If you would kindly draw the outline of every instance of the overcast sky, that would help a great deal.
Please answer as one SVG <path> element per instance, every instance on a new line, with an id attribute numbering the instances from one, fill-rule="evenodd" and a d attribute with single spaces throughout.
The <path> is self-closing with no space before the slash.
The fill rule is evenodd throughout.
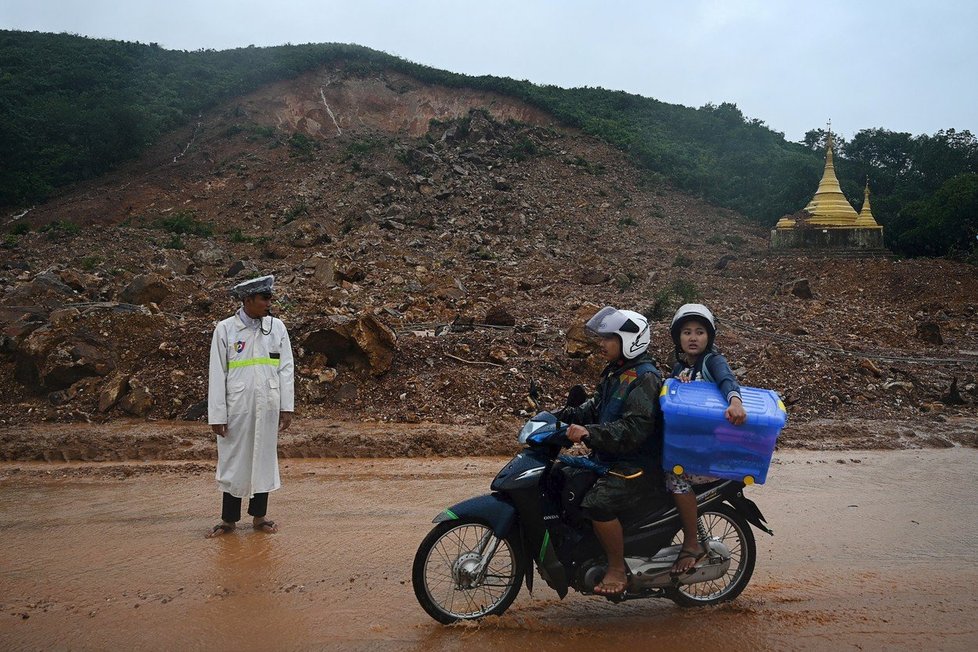
<path id="1" fill-rule="evenodd" d="M 630 0 L 523 0 L 519 1 L 379 0 L 0 0 L 0 26 L 5 29 L 52 32 L 157 44 L 168 49 L 192 50 L 325 42 L 356 43 L 434 67 L 472 75 L 489 74 L 566 87 L 600 86 L 694 107 L 708 103 L 735 102 L 749 118 L 758 118 L 793 141 L 832 120 L 833 130 L 848 138 L 860 129 L 877 127 L 919 134 L 950 128 L 978 133 L 978 3 L 971 0 Z"/>

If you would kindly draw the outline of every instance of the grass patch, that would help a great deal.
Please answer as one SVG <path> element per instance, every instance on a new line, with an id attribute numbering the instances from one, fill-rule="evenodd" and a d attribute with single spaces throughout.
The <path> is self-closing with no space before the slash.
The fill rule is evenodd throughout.
<path id="1" fill-rule="evenodd" d="M 176 235 L 196 235 L 205 237 L 209 237 L 213 235 L 213 224 L 197 220 L 195 211 L 177 211 L 169 215 L 159 218 L 156 222 L 156 227 Z"/>

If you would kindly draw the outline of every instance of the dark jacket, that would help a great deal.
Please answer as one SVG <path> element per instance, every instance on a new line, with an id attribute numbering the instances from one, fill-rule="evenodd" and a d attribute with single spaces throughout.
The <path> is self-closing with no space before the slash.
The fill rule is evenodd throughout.
<path id="1" fill-rule="evenodd" d="M 615 466 L 648 469 L 657 467 L 661 449 L 661 416 L 658 397 L 662 382 L 661 376 L 648 354 L 644 354 L 635 359 L 611 363 L 603 370 L 595 394 L 578 408 L 565 408 L 560 418 L 565 422 L 585 426 L 589 433 L 586 441 L 592 450 L 595 461 Z"/>
<path id="2" fill-rule="evenodd" d="M 692 380 L 706 380 L 717 385 L 729 404 L 732 397 L 736 396 L 742 399 L 739 385 L 725 357 L 714 350 L 700 357 L 692 367 L 680 360 L 675 363 L 672 370 L 672 376 L 677 377 L 684 369 L 691 368 L 693 372 Z"/>

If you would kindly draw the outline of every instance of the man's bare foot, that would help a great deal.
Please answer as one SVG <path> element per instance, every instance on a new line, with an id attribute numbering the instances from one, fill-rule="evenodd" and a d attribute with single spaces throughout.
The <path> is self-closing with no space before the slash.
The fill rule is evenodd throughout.
<path id="1" fill-rule="evenodd" d="M 233 531 L 236 527 L 235 524 L 223 522 L 214 526 L 212 529 L 206 536 L 206 538 L 213 538 L 225 535 Z"/>
<path id="2" fill-rule="evenodd" d="M 673 575 L 681 575 L 690 572 L 694 567 L 706 554 L 706 550 L 697 543 L 696 548 L 688 549 L 684 546 L 681 550 L 670 572 Z"/>
<path id="3" fill-rule="evenodd" d="M 253 527 L 256 531 L 260 531 L 266 533 L 273 534 L 278 532 L 277 526 L 274 521 L 263 519 L 255 518 L 253 525 Z"/>
<path id="4" fill-rule="evenodd" d="M 624 570 L 616 570 L 609 569 L 602 580 L 594 589 L 594 593 L 605 596 L 616 596 L 625 592 L 627 588 L 627 578 Z"/>

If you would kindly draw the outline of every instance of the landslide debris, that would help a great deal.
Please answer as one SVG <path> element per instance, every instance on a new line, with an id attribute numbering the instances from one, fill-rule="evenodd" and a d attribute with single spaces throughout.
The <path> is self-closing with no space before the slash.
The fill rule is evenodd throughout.
<path id="1" fill-rule="evenodd" d="M 673 351 L 666 332 L 672 312 L 684 300 L 707 303 L 720 318 L 719 344 L 743 384 L 777 389 L 785 399 L 792 424 L 823 418 L 922 422 L 978 414 L 978 276 L 974 267 L 942 260 L 775 255 L 767 249 L 767 232 L 736 214 L 680 193 L 630 164 L 622 153 L 507 98 L 426 86 L 394 73 L 364 80 L 337 68 L 283 82 L 216 109 L 138 162 L 26 213 L 0 251 L 0 427 L 43 421 L 108 421 L 122 416 L 198 420 L 205 416 L 207 357 L 213 326 L 235 309 L 226 288 L 254 274 L 276 274 L 276 313 L 289 327 L 297 363 L 297 410 L 307 418 L 511 426 L 530 410 L 524 398 L 529 380 L 538 378 L 551 405 L 571 384 L 592 382 L 601 365 L 580 332 L 581 321 L 603 304 L 637 309 L 653 319 L 652 353 L 666 370 Z"/>

